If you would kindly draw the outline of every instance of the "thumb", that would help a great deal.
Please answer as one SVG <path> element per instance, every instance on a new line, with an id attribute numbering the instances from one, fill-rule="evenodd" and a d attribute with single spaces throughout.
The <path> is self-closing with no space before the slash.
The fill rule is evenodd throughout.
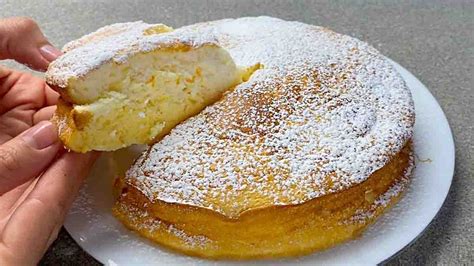
<path id="1" fill-rule="evenodd" d="M 0 146 L 0 196 L 12 189 L 41 174 L 46 167 L 52 162 L 61 146 L 54 125 L 48 121 L 43 121 L 14 138 L 5 143 Z"/>
<path id="2" fill-rule="evenodd" d="M 46 70 L 50 62 L 57 58 L 61 53 L 59 50 L 52 46 L 43 34 L 35 21 L 29 18 L 19 17 L 13 17 L 15 18 L 0 19 L 0 59 L 13 59 L 34 69 L 39 70 Z"/>

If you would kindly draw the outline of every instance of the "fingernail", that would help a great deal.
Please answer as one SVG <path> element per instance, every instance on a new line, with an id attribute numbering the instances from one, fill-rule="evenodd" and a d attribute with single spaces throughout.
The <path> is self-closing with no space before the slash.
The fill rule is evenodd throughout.
<path id="1" fill-rule="evenodd" d="M 30 129 L 22 136 L 25 142 L 32 147 L 39 150 L 43 149 L 50 146 L 58 141 L 58 136 L 56 130 L 54 126 L 51 122 L 47 121 L 42 121 Z"/>
<path id="2" fill-rule="evenodd" d="M 49 44 L 48 44 L 39 48 L 41 55 L 50 62 L 54 60 L 63 53 L 60 50 Z"/>

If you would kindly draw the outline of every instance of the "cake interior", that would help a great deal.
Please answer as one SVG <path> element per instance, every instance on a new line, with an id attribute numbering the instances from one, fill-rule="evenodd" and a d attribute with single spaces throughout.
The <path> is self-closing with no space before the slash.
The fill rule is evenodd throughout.
<path id="1" fill-rule="evenodd" d="M 248 78 L 255 68 L 241 68 L 236 65 L 226 50 L 214 45 L 206 45 L 198 48 L 184 46 L 161 49 L 147 53 L 140 53 L 133 56 L 125 63 L 119 64 L 112 62 L 106 64 L 88 74 L 87 78 L 71 81 L 56 114 L 55 119 L 61 128 L 61 123 L 69 126 L 63 128 L 61 137 L 70 149 L 81 152 L 92 150 L 114 150 L 134 144 L 147 144 L 169 132 L 176 124 L 197 113 L 220 98 L 223 93 Z M 68 98 L 74 98 L 74 104 L 68 103 Z"/>

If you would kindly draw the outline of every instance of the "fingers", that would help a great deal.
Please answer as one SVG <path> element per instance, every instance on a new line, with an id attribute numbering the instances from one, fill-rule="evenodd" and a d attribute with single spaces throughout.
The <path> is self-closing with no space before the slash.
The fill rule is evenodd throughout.
<path id="1" fill-rule="evenodd" d="M 37 263 L 51 242 L 55 239 L 60 228 L 63 222 L 64 217 L 78 192 L 81 185 L 98 155 L 97 153 L 82 154 L 70 153 L 66 153 L 57 160 L 41 177 L 33 190 L 19 207 L 14 212 L 1 235 L 0 241 L 9 248 L 24 254 L 17 254 L 22 258 L 27 258 L 31 260 L 27 263 Z"/>
<path id="2" fill-rule="evenodd" d="M 20 204 L 34 187 L 38 178 L 29 181 L 7 192 L 1 196 L 0 205 L 0 217 L 2 217 L 0 221 L 0 228 L 4 228 L 4 227 L 8 221 L 10 216 L 13 212 Z M 0 234 L 1 232 L 3 230 L 0 230 Z"/>
<path id="3" fill-rule="evenodd" d="M 47 69 L 49 63 L 59 56 L 61 52 L 50 44 L 37 25 L 31 18 L 15 17 L 0 20 L 0 59 L 13 59 L 34 69 L 43 71 Z"/>
<path id="4" fill-rule="evenodd" d="M 56 106 L 49 106 L 44 108 L 43 108 L 36 112 L 33 117 L 33 123 L 36 124 L 42 121 L 50 120 L 53 114 L 56 109 Z"/>
<path id="5" fill-rule="evenodd" d="M 41 174 L 46 167 L 52 162 L 61 146 L 57 136 L 57 132 L 53 124 L 48 121 L 44 121 L 29 129 L 25 132 L 3 144 L 0 147 L 0 195 L 12 189 Z"/>
<path id="6" fill-rule="evenodd" d="M 49 106 L 50 105 L 56 105 L 60 96 L 59 93 L 54 90 L 49 86 L 45 84 L 45 95 L 46 101 L 45 105 Z"/>
<path id="7" fill-rule="evenodd" d="M 19 72 L 0 67 L 0 72 L 4 71 L 5 74 L 0 79 L 0 114 L 1 114 L 16 107 L 21 105 L 28 106 L 28 108 L 38 109 L 43 107 L 57 104 L 59 98 L 59 94 L 46 84 L 44 80 L 28 73 Z"/>

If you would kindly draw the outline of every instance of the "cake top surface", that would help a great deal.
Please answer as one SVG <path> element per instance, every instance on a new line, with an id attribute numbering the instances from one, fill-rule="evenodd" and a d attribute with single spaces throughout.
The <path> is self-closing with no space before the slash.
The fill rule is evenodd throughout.
<path id="1" fill-rule="evenodd" d="M 119 64 L 126 62 L 129 57 L 138 53 L 149 52 L 157 49 L 179 47 L 185 46 L 190 47 L 197 47 L 210 44 L 216 44 L 216 41 L 209 35 L 202 36 L 193 31 L 186 31 L 186 34 L 180 30 L 173 31 L 173 29 L 163 24 L 148 24 L 141 21 L 136 22 L 122 23 L 118 23 L 106 26 L 92 33 L 70 42 L 65 45 L 62 50 L 65 54 L 61 56 L 51 63 L 45 75 L 46 80 L 49 84 L 60 88 L 64 88 L 68 86 L 71 79 L 79 79 L 106 63 L 111 62 Z"/>
<path id="2" fill-rule="evenodd" d="M 139 190 L 152 201 L 185 204 L 210 209 L 233 218 L 247 210 L 269 206 L 299 204 L 318 197 L 346 189 L 364 181 L 375 171 L 381 168 L 403 147 L 413 134 L 414 108 L 410 93 L 403 80 L 393 67 L 378 51 L 361 41 L 320 27 L 268 17 L 257 17 L 222 20 L 196 24 L 160 34 L 143 35 L 147 29 L 163 26 L 137 22 L 111 25 L 67 45 L 67 53 L 54 63 L 49 72 L 50 81 L 57 85 L 66 85 L 70 77 L 80 78 L 107 61 L 124 62 L 135 53 L 181 44 L 197 47 L 207 44 L 216 44 L 226 49 L 238 66 L 250 66 L 260 63 L 264 67 L 254 72 L 248 81 L 242 83 L 216 103 L 174 128 L 170 133 L 141 156 L 127 173 L 126 182 Z"/>
<path id="3" fill-rule="evenodd" d="M 189 26 L 181 29 L 182 33 L 195 32 L 227 49 L 237 64 L 245 66 L 261 63 L 264 67 L 253 74 L 249 81 L 242 83 L 220 101 L 174 128 L 171 133 L 144 153 L 127 174 L 126 180 L 153 201 L 160 200 L 212 209 L 230 217 L 234 217 L 247 210 L 275 205 L 299 204 L 314 198 L 345 189 L 364 181 L 375 171 L 384 166 L 406 143 L 413 134 L 414 110 L 410 93 L 403 80 L 390 63 L 372 47 L 356 39 L 335 33 L 324 28 L 266 17 L 216 21 Z"/>

